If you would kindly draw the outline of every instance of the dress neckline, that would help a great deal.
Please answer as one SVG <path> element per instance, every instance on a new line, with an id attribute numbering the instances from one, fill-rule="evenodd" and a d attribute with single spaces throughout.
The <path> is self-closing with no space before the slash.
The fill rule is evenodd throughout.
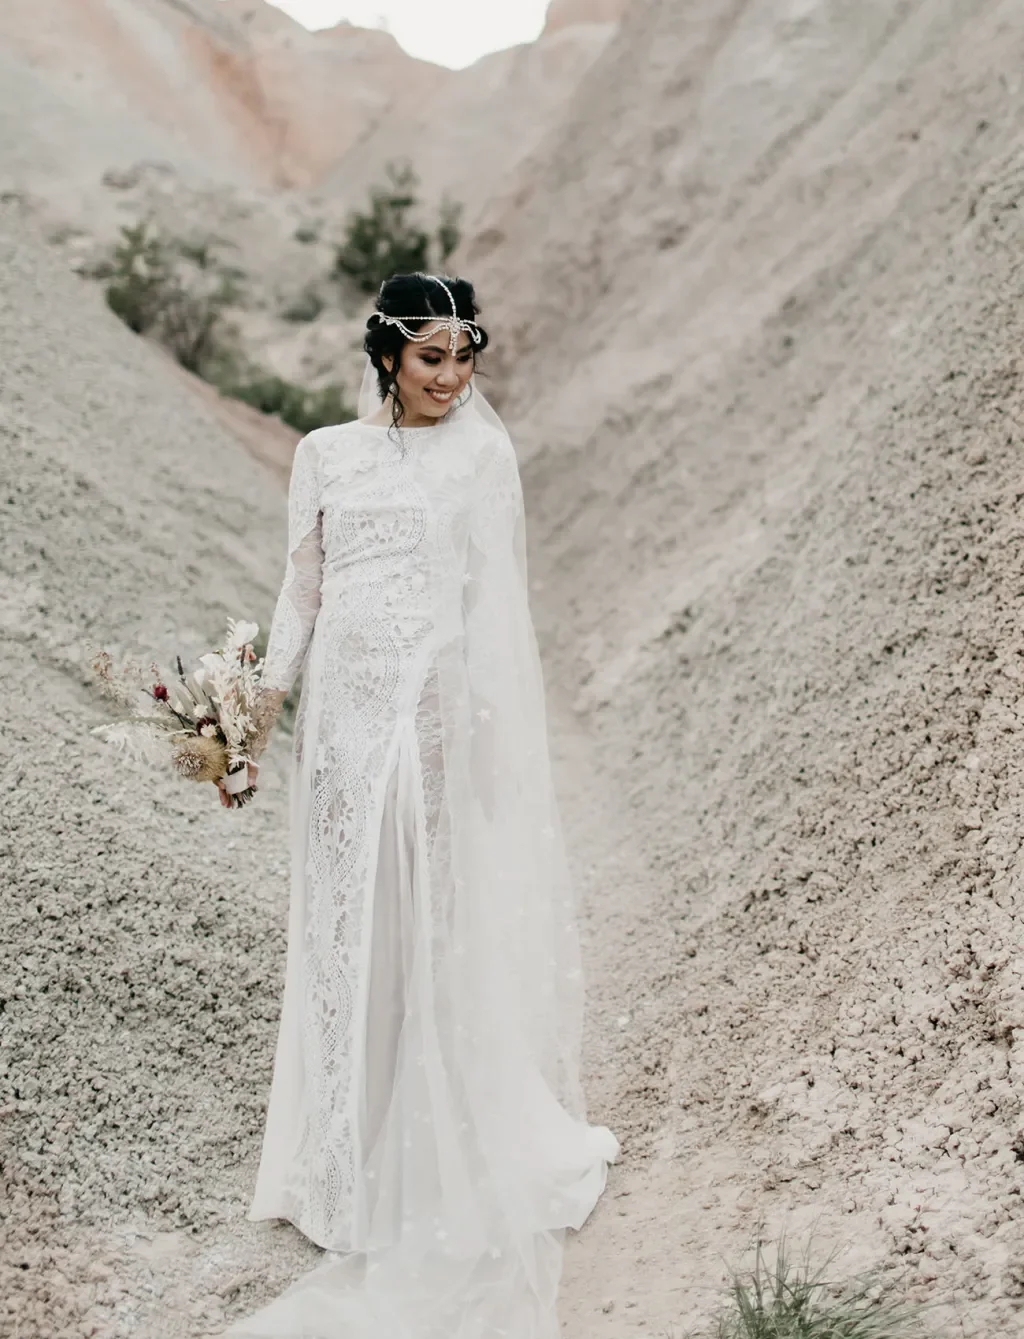
<path id="1" fill-rule="evenodd" d="M 390 432 L 394 426 L 400 433 L 423 433 L 437 431 L 446 424 L 440 423 L 408 427 L 403 425 L 385 424 L 375 424 L 362 419 L 357 419 L 353 421 L 359 426 L 383 432 Z"/>

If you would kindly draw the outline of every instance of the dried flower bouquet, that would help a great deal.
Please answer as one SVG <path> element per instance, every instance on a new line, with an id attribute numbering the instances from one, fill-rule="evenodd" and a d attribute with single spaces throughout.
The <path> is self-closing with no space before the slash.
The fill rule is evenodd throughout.
<path id="1" fill-rule="evenodd" d="M 146 667 L 129 659 L 117 667 L 108 651 L 98 651 L 90 663 L 106 693 L 131 713 L 119 721 L 95 727 L 92 732 L 133 756 L 160 765 L 169 764 L 178 775 L 188 780 L 220 783 L 235 808 L 249 801 L 257 789 L 249 783 L 249 765 L 264 731 L 260 708 L 262 664 L 252 647 L 259 630 L 255 623 L 228 619 L 226 645 L 202 656 L 196 669 L 186 673 L 179 655 L 174 676 L 163 675 L 156 663 Z"/>

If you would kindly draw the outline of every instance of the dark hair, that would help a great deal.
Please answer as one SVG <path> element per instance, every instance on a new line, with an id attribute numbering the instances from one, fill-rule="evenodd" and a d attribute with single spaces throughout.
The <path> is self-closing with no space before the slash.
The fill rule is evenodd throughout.
<path id="1" fill-rule="evenodd" d="M 425 322 L 451 316 L 451 304 L 445 291 L 433 276 L 421 272 L 394 275 L 382 283 L 375 305 L 376 310 L 400 318 L 415 331 Z M 399 427 L 406 411 L 398 393 L 397 380 L 403 350 L 409 341 L 399 328 L 370 317 L 367 322 L 363 346 L 377 374 L 379 395 L 382 403 L 391 395 L 393 426 Z M 469 280 L 441 275 L 441 279 L 451 292 L 459 319 L 474 321 L 479 310 L 473 286 Z M 479 343 L 472 341 L 474 356 L 488 346 L 487 332 L 477 325 L 481 338 Z M 392 357 L 391 371 L 383 363 L 386 357 Z"/>

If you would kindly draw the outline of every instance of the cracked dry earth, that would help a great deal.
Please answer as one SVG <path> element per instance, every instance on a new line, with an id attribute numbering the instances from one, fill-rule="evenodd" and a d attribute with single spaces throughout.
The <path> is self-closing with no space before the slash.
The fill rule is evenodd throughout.
<path id="1" fill-rule="evenodd" d="M 503 251 L 465 261 L 482 291 L 506 295 L 494 323 L 504 405 L 523 451 L 535 615 L 549 676 L 553 746 L 584 916 L 591 1004 L 587 1064 L 593 1114 L 620 1132 L 625 1154 L 593 1219 L 567 1252 L 563 1321 L 570 1339 L 627 1339 L 698 1332 L 760 1221 L 847 1275 L 870 1267 L 904 1295 L 927 1303 L 932 1339 L 1012 1339 L 1024 1324 L 1024 946 L 1021 939 L 1024 673 L 1024 249 L 1021 111 L 1024 26 L 1016 5 L 873 4 L 810 4 L 784 25 L 770 4 L 690 6 L 694 68 L 684 77 L 676 0 L 634 6 L 518 205 L 509 205 Z M 234 610 L 266 620 L 277 588 L 283 539 L 280 478 L 257 467 L 200 400 L 7 216 L 0 286 L 0 438 L 3 444 L 2 849 L 7 911 L 1 932 L 4 1211 L 0 1331 L 25 1339 L 200 1336 L 278 1290 L 313 1258 L 290 1229 L 246 1223 L 284 970 L 284 738 L 277 740 L 259 806 L 227 816 L 206 795 L 118 770 L 85 728 L 105 715 L 82 670 L 85 644 L 197 650 Z M 734 72 L 749 49 L 781 80 L 776 121 Z M 656 205 L 669 179 L 702 210 L 669 246 Z M 734 177 L 717 135 L 738 125 L 757 148 Z M 682 315 L 637 364 L 634 351 L 668 310 Z M 521 255 L 538 257 L 533 289 L 512 283 Z M 552 324 L 586 302 L 587 323 Z"/>

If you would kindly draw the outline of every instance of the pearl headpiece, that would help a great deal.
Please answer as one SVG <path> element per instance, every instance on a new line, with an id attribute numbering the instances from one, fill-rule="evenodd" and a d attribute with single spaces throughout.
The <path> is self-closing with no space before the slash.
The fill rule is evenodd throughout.
<path id="1" fill-rule="evenodd" d="M 430 321 L 448 330 L 450 338 L 450 347 L 453 355 L 457 350 L 460 331 L 467 331 L 476 345 L 481 343 L 482 335 L 476 323 L 458 317 L 455 299 L 447 285 L 438 276 L 427 276 L 444 290 L 451 306 L 451 317 L 414 316 L 396 317 L 377 310 L 367 320 L 378 319 L 385 324 L 397 326 L 408 340 L 415 342 L 425 342 L 436 334 L 437 330 L 433 329 L 426 333 L 415 333 L 406 326 L 406 321 Z"/>

